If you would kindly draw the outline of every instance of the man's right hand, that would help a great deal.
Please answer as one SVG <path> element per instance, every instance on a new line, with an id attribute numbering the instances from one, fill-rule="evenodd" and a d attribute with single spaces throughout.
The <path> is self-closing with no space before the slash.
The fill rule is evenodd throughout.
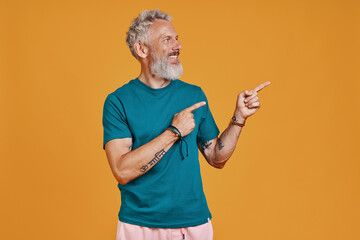
<path id="1" fill-rule="evenodd" d="M 207 104 L 205 103 L 207 102 L 199 102 L 190 107 L 185 109 L 179 113 L 175 114 L 171 125 L 177 128 L 180 132 L 182 136 L 183 137 L 184 137 L 191 133 L 191 132 L 195 127 L 195 123 L 193 111 Z"/>

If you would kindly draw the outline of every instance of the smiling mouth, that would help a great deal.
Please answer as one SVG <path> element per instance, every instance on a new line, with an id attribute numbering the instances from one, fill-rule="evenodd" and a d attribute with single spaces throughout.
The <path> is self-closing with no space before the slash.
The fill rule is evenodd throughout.
<path id="1" fill-rule="evenodd" d="M 173 52 L 169 54 L 169 58 L 174 59 L 178 59 L 179 57 L 180 52 Z"/>

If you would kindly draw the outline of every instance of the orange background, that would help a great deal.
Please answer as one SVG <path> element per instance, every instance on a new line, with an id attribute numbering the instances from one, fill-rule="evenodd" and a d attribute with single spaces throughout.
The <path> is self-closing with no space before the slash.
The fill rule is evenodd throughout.
<path id="1" fill-rule="evenodd" d="M 1 152 L 0 185 L 1 212 L 0 239 L 115 239 L 117 216 L 120 204 L 120 194 L 102 148 L 102 107 L 107 95 L 139 74 L 139 65 L 125 44 L 125 35 L 132 19 L 144 9 L 158 8 L 171 14 L 183 47 L 181 58 L 184 68 L 182 80 L 201 86 L 207 95 L 212 112 L 221 131 L 225 129 L 233 113 L 237 94 L 269 80 L 273 83 L 260 92 L 261 109 L 248 120 L 232 157 L 223 170 L 213 168 L 200 158 L 204 188 L 213 217 L 215 240 L 240 239 L 253 240 L 360 239 L 360 189 L 359 118 L 360 114 L 359 81 L 360 1 L 268 1 L 264 0 L 252 1 L 114 1 L 63 0 L 55 1 L 9 1 L 0 2 L 0 112 L 0 148 Z"/>

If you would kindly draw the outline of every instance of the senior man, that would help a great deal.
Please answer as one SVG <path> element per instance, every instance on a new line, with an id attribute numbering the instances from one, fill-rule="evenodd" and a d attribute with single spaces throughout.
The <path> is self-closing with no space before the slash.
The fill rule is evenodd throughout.
<path id="1" fill-rule="evenodd" d="M 156 9 L 151 11 L 145 10 L 132 22 L 127 35 L 127 42 L 132 54 L 141 64 L 141 72 L 139 76 L 108 95 L 104 104 L 103 115 L 104 137 L 103 147 L 113 174 L 118 182 L 118 187 L 121 192 L 121 206 L 119 211 L 116 238 L 124 240 L 148 240 L 183 239 L 204 240 L 213 239 L 212 216 L 209 210 L 203 190 L 198 155 L 198 147 L 210 166 L 221 169 L 232 154 L 236 146 L 238 138 L 247 118 L 256 112 L 260 106 L 257 92 L 271 83 L 267 81 L 250 91 L 243 91 L 238 96 L 234 113 L 228 126 L 221 135 L 211 113 L 205 94 L 200 87 L 186 83 L 178 79 L 184 71 L 178 57 L 182 47 L 178 40 L 178 36 L 173 26 L 169 15 Z"/>

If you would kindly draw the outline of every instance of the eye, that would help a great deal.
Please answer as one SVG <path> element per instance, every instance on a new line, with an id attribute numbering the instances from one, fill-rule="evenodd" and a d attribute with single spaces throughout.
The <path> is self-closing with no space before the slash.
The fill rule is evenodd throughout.
<path id="1" fill-rule="evenodd" d="M 166 42 L 170 42 L 170 39 L 169 38 L 165 38 L 164 41 Z"/>

